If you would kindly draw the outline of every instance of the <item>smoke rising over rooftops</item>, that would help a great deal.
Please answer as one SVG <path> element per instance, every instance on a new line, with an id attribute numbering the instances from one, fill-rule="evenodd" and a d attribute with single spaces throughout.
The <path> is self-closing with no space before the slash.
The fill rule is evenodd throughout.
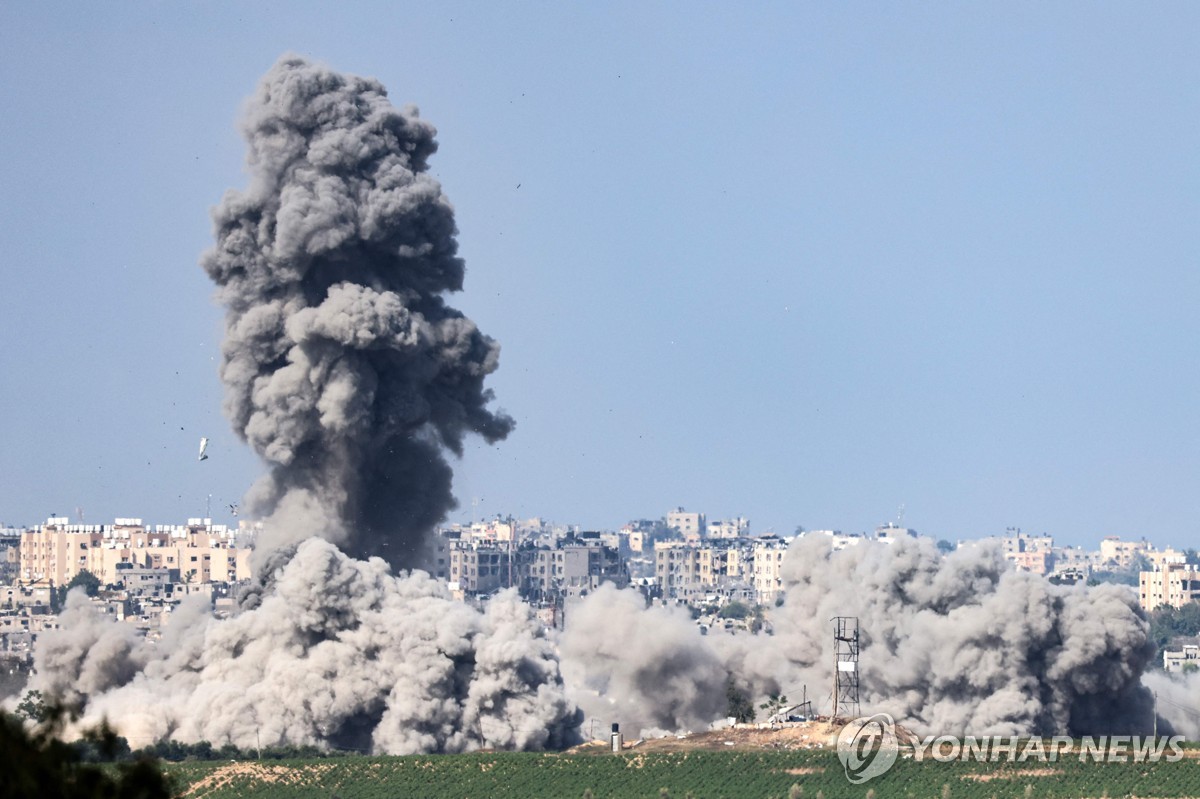
<path id="1" fill-rule="evenodd" d="M 456 255 L 454 214 L 438 183 L 426 174 L 435 131 L 413 108 L 394 109 L 379 82 L 338 73 L 291 56 L 272 67 L 248 105 L 242 127 L 249 145 L 250 187 L 228 194 L 214 212 L 217 243 L 201 260 L 228 310 L 221 373 L 226 388 L 225 409 L 235 429 L 265 461 L 269 471 L 250 492 L 247 509 L 265 519 L 255 552 L 258 585 L 235 618 L 215 620 L 206 606 L 177 609 L 159 645 L 137 639 L 130 627 L 99 617 L 81 594 L 72 597 L 60 630 L 40 645 L 34 686 L 83 708 L 88 720 L 106 716 L 137 744 L 164 738 L 239 744 L 303 743 L 364 748 L 386 753 L 455 752 L 486 747 L 536 749 L 572 744 L 578 737 L 579 715 L 565 695 L 557 660 L 542 628 L 513 592 L 498 596 L 483 613 L 450 598 L 448 589 L 420 571 L 393 576 L 389 566 L 418 566 L 426 536 L 454 504 L 446 452 L 458 454 L 470 432 L 496 442 L 512 429 L 512 420 L 487 408 L 491 395 L 482 382 L 498 365 L 498 346 L 443 298 L 462 287 L 464 264 Z"/>
<path id="2" fill-rule="evenodd" d="M 266 519 L 259 557 L 318 535 L 356 556 L 380 555 L 396 566 L 420 563 L 422 539 L 455 505 L 446 451 L 460 455 L 465 435 L 475 433 L 491 443 L 507 436 L 513 420 L 487 407 L 492 397 L 482 382 L 498 365 L 499 346 L 444 300 L 444 294 L 462 289 L 465 265 L 458 255 L 453 210 L 438 182 L 427 174 L 429 157 L 436 151 L 435 130 L 413 107 L 394 108 L 378 81 L 338 73 L 296 57 L 284 57 L 271 69 L 248 104 L 241 126 L 249 147 L 250 187 L 228 193 L 213 213 L 217 243 L 202 259 L 202 266 L 219 287 L 216 297 L 228 308 L 221 373 L 225 388 L 225 410 L 236 431 L 266 461 L 268 472 L 249 493 L 247 510 Z"/>
<path id="3" fill-rule="evenodd" d="M 570 612 L 560 650 L 512 592 L 497 596 L 482 613 L 450 598 L 446 588 L 421 572 L 392 573 L 420 563 L 425 537 L 454 505 L 447 454 L 457 454 L 469 433 L 494 442 L 509 434 L 513 421 L 492 409 L 484 380 L 498 365 L 498 346 L 444 299 L 463 285 L 464 265 L 456 254 L 454 213 L 426 164 L 436 148 L 433 128 L 412 109 L 394 109 L 380 84 L 286 56 L 270 70 L 248 105 L 242 126 L 249 145 L 250 186 L 226 196 L 214 213 L 217 244 L 201 260 L 228 311 L 221 369 L 227 413 L 235 429 L 267 463 L 267 473 L 250 492 L 246 506 L 266 523 L 255 554 L 262 585 L 238 616 L 217 621 L 204 606 L 180 606 L 158 645 L 139 639 L 125 626 L 97 616 L 80 593 L 71 597 L 61 626 L 40 640 L 34 687 L 83 707 L 86 720 L 106 716 L 138 745 L 163 737 L 220 744 L 314 743 L 396 753 L 561 746 L 577 740 L 581 718 L 575 706 L 634 731 L 696 729 L 723 715 L 729 675 L 755 699 L 780 690 L 795 699 L 802 685 L 817 703 L 833 681 L 829 618 L 853 614 L 861 619 L 863 703 L 923 732 L 988 734 L 1145 733 L 1151 725 L 1150 697 L 1140 680 L 1150 652 L 1146 624 L 1129 592 L 1114 588 L 1061 588 L 1013 571 L 994 550 L 962 550 L 943 558 L 929 541 L 869 544 L 835 553 L 815 535 L 794 543 L 783 564 L 784 605 L 771 611 L 774 635 L 701 635 L 684 612 L 646 607 L 640 595 L 603 586 Z"/>

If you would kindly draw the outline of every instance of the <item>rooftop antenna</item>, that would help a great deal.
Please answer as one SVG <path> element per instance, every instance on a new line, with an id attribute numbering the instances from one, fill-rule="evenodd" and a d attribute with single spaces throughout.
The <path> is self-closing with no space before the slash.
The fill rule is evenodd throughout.
<path id="1" fill-rule="evenodd" d="M 836 721 L 840 712 L 852 714 L 851 718 L 861 716 L 859 696 L 859 617 L 838 616 L 831 619 L 834 625 L 835 669 L 835 683 L 833 697 L 833 720 Z"/>

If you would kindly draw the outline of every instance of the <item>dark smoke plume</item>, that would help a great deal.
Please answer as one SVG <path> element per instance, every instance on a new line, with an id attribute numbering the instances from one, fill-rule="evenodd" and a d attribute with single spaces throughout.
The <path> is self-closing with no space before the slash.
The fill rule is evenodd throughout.
<path id="1" fill-rule="evenodd" d="M 269 470 L 246 498 L 249 511 L 266 519 L 257 560 L 315 535 L 330 540 L 354 556 L 379 555 L 398 567 L 420 563 L 423 537 L 455 506 L 445 450 L 461 455 L 463 436 L 475 432 L 490 443 L 507 436 L 513 420 L 486 407 L 493 396 L 482 382 L 497 367 L 499 347 L 442 297 L 463 287 L 464 265 L 457 252 L 453 211 L 438 182 L 427 174 L 429 157 L 436 151 L 435 130 L 413 107 L 395 109 L 378 81 L 338 73 L 295 57 L 285 57 L 268 73 L 249 104 L 241 127 L 249 145 L 250 187 L 228 193 L 214 212 L 217 243 L 201 260 L 228 309 L 221 375 L 226 387 L 225 410 L 235 429 L 268 464 Z"/>
<path id="2" fill-rule="evenodd" d="M 452 211 L 437 182 L 425 174 L 435 131 L 411 109 L 393 109 L 380 84 L 286 57 L 269 72 L 249 105 L 243 127 L 250 146 L 251 187 L 228 195 L 214 213 L 218 243 L 202 260 L 228 310 L 223 367 L 227 413 L 236 429 L 266 461 L 270 471 L 250 493 L 250 508 L 266 518 L 255 551 L 256 584 L 234 618 L 214 619 L 208 602 L 176 608 L 158 644 L 138 638 L 131 627 L 99 616 L 80 592 L 71 595 L 61 628 L 42 637 L 32 687 L 79 710 L 85 723 L 106 717 L 138 746 L 162 739 L 253 747 L 286 743 L 355 748 L 385 753 L 458 752 L 487 747 L 513 749 L 559 748 L 577 741 L 581 719 L 566 694 L 551 641 L 513 590 L 496 596 L 483 612 L 452 599 L 446 586 L 420 571 L 394 574 L 391 567 L 418 564 L 425 536 L 454 504 L 446 451 L 459 454 L 468 432 L 494 442 L 510 432 L 512 420 L 489 410 L 484 380 L 497 366 L 498 346 L 442 298 L 463 285 Z"/>

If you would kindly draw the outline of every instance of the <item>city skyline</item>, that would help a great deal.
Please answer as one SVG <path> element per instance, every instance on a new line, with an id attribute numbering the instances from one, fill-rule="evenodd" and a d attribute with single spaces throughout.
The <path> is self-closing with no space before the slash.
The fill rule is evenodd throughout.
<path id="1" fill-rule="evenodd" d="M 454 479 L 460 506 L 447 522 L 512 513 L 607 529 L 681 505 L 716 518 L 748 516 L 757 532 L 805 527 L 860 532 L 897 518 L 932 538 L 972 538 L 1018 527 L 1084 546 L 1109 534 L 1191 546 L 1200 478 L 1196 299 L 1197 128 L 1200 93 L 1191 80 L 1199 12 L 1182 4 L 1145 9 L 1067 5 L 1039 10 L 886 9 L 869 16 L 850 9 L 732 9 L 688 16 L 679 5 L 525 9 L 352 5 L 339 16 L 230 6 L 0 9 L 1 139 L 8 144 L 0 240 L 12 280 L 5 301 L 4 483 L 0 488 L 0 522 L 32 525 L 54 513 L 104 522 L 130 514 L 165 520 L 226 513 L 264 470 L 222 417 L 218 367 L 221 315 L 197 258 L 212 242 L 208 211 L 228 188 L 245 185 L 236 118 L 263 71 L 287 49 L 384 82 L 395 104 L 415 103 L 440 132 L 431 167 L 455 207 L 467 283 L 454 302 L 502 345 L 493 406 L 516 417 L 516 431 L 493 447 L 471 440 Z M 209 460 L 195 460 L 200 437 L 210 437 Z"/>

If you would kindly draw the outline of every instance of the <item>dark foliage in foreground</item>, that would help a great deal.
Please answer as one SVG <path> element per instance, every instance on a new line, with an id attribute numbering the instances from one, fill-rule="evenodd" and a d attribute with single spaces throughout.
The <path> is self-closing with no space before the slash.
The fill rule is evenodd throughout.
<path id="1" fill-rule="evenodd" d="M 130 758 L 127 743 L 106 726 L 90 732 L 80 741 L 67 743 L 59 738 L 64 721 L 64 712 L 57 710 L 49 713 L 44 721 L 29 731 L 17 716 L 0 713 L 0 798 L 37 797 L 44 799 L 168 799 L 171 795 L 170 784 L 155 761 L 145 758 Z M 100 764 L 121 759 L 125 760 L 114 767 Z"/>

